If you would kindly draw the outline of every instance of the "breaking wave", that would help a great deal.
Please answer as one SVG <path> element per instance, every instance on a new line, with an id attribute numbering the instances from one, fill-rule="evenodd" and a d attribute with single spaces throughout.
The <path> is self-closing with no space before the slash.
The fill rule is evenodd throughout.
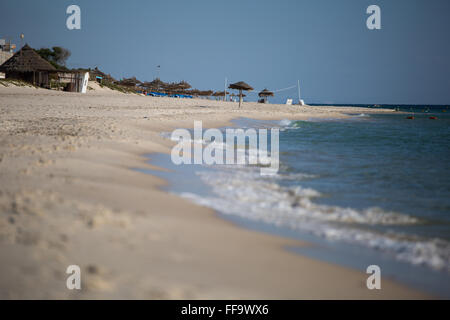
<path id="1" fill-rule="evenodd" d="M 300 230 L 330 240 L 357 244 L 387 253 L 399 260 L 418 265 L 425 265 L 435 269 L 443 269 L 450 272 L 450 244 L 446 241 L 438 239 L 424 239 L 399 234 L 383 233 L 368 230 L 367 226 L 374 225 L 408 225 L 422 223 L 419 219 L 400 213 L 385 211 L 376 207 L 363 210 L 318 204 L 312 201 L 321 195 L 317 190 L 298 186 L 292 187 L 283 187 L 275 182 L 279 179 L 285 179 L 289 175 L 269 177 L 261 177 L 258 171 L 248 167 L 242 168 L 224 166 L 217 170 L 196 172 L 202 181 L 211 188 L 213 196 L 208 197 L 187 192 L 180 195 L 197 203 L 214 209 L 226 215 L 232 215 L 277 226 Z M 295 173 L 293 179 L 298 180 L 311 178 L 311 175 Z"/>

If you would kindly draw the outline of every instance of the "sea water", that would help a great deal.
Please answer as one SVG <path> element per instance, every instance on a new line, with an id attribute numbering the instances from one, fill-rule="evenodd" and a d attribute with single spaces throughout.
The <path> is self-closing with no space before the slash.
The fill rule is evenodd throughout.
<path id="1" fill-rule="evenodd" d="M 296 252 L 358 269 L 364 272 L 367 266 L 373 264 L 380 265 L 383 275 L 444 297 L 450 297 L 450 116 L 443 107 L 430 109 L 422 106 L 403 108 L 407 113 L 394 112 L 386 114 L 351 114 L 348 119 L 259 121 L 248 119 L 235 120 L 234 125 L 240 128 L 280 127 L 280 170 L 276 176 L 260 176 L 260 168 L 253 166 L 170 166 L 174 173 L 163 176 L 169 181 L 169 190 L 199 204 L 213 208 L 222 216 L 248 228 L 309 241 L 313 246 L 305 248 L 288 248 Z M 152 156 L 153 164 L 167 165 L 167 155 Z M 406 119 L 413 114 L 415 119 Z"/>

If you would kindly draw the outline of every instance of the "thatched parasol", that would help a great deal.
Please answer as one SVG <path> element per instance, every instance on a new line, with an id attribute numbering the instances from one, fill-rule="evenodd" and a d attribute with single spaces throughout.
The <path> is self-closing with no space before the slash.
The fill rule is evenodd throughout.
<path id="1" fill-rule="evenodd" d="M 274 94 L 274 93 L 265 88 L 265 89 L 258 93 L 258 96 L 263 98 L 264 103 L 267 102 L 267 97 L 272 96 L 273 98 Z"/>
<path id="2" fill-rule="evenodd" d="M 214 93 L 213 92 L 212 90 L 206 90 L 204 91 L 199 91 L 199 94 L 197 95 L 202 96 L 210 96 Z"/>
<path id="3" fill-rule="evenodd" d="M 194 96 L 199 96 L 200 90 L 196 89 L 192 89 L 188 91 L 185 92 L 188 94 Z"/>
<path id="4" fill-rule="evenodd" d="M 17 52 L 0 66 L 0 72 L 12 72 L 23 73 L 41 71 L 52 71 L 57 70 L 49 62 L 44 59 L 33 49 L 26 44 L 21 50 Z"/>
<path id="5" fill-rule="evenodd" d="M 137 79 L 135 78 L 137 77 L 133 77 L 131 78 L 125 78 L 119 81 L 118 84 L 121 85 L 129 87 L 136 87 L 138 85 L 142 83 L 142 82 Z"/>
<path id="6" fill-rule="evenodd" d="M 178 83 L 173 82 L 173 83 L 164 84 L 163 87 L 163 88 L 167 93 L 172 94 L 186 94 L 186 90 L 190 89 L 191 87 L 192 86 L 188 83 L 184 81 L 182 81 Z"/>
<path id="7" fill-rule="evenodd" d="M 274 96 L 274 93 L 268 90 L 269 89 L 265 89 L 263 90 L 257 94 L 259 95 L 257 96 L 261 97 Z"/>
<path id="8" fill-rule="evenodd" d="M 239 90 L 239 108 L 241 107 L 242 97 L 242 92 L 243 90 L 248 91 L 250 91 L 254 89 L 249 85 L 246 83 L 242 81 L 241 81 L 233 84 L 231 84 L 229 85 L 229 89 L 234 89 Z"/>
<path id="9" fill-rule="evenodd" d="M 158 92 L 159 91 L 163 88 L 166 88 L 168 84 L 162 81 L 158 78 L 157 78 L 152 81 L 142 83 L 140 86 L 147 89 L 149 91 L 154 91 Z"/>
<path id="10" fill-rule="evenodd" d="M 184 92 L 185 91 L 191 88 L 191 85 L 187 82 L 183 80 L 184 81 L 179 82 L 177 85 L 178 89 Z"/>
<path id="11" fill-rule="evenodd" d="M 102 83 L 103 81 L 111 83 L 117 82 L 117 80 L 113 78 L 110 74 L 107 74 L 103 72 L 97 67 L 93 68 L 95 69 L 84 69 L 80 68 L 77 70 L 82 71 L 89 72 L 89 77 L 90 75 L 91 80 L 96 80 L 96 78 L 97 76 L 102 78 Z"/>
<path id="12" fill-rule="evenodd" d="M 225 91 L 217 91 L 219 92 L 215 92 L 212 96 L 218 97 L 222 97 L 225 96 Z M 226 94 L 228 95 L 229 93 L 227 90 Z"/>

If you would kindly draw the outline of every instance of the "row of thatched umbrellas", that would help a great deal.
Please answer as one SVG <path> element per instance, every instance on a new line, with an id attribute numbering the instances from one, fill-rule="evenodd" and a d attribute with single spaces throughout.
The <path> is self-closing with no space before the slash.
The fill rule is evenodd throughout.
<path id="1" fill-rule="evenodd" d="M 164 82 L 157 78 L 152 81 L 148 82 L 142 82 L 133 77 L 134 78 L 123 79 L 118 82 L 119 85 L 121 85 L 138 89 L 143 89 L 147 91 L 151 91 L 162 92 L 170 94 L 188 94 L 198 96 L 211 96 L 214 92 L 210 90 L 203 91 L 195 89 L 191 89 L 191 85 L 185 81 L 183 81 L 176 83 L 168 83 Z"/>
<path id="2" fill-rule="evenodd" d="M 195 96 L 207 96 L 224 97 L 230 92 L 222 91 L 214 92 L 210 90 L 203 91 L 192 88 L 190 84 L 184 81 L 176 83 L 166 83 L 157 78 L 149 82 L 141 82 L 136 77 L 128 78 L 117 81 L 110 76 L 102 72 L 97 67 L 93 70 L 88 69 L 94 75 L 102 78 L 108 82 L 114 83 L 134 89 L 161 92 L 161 91 L 170 94 L 187 94 Z M 6 72 L 25 73 L 33 72 L 33 82 L 35 81 L 34 76 L 34 72 L 44 72 L 48 73 L 57 71 L 54 67 L 37 54 L 37 52 L 26 44 L 22 49 L 11 58 L 1 65 L 0 70 Z M 241 104 L 243 95 L 241 91 L 250 91 L 254 89 L 245 82 L 241 81 L 229 85 L 229 89 L 239 90 L 239 107 Z M 266 97 L 275 95 L 265 88 L 259 94 L 260 97 Z"/>
<path id="3" fill-rule="evenodd" d="M 150 91 L 155 91 L 159 92 L 162 91 L 171 94 L 187 94 L 195 96 L 206 96 L 223 97 L 229 94 L 229 92 L 222 91 L 214 92 L 211 90 L 200 91 L 202 90 L 192 89 L 190 84 L 184 81 L 177 83 L 166 83 L 157 78 L 149 82 L 142 82 L 134 77 L 120 80 L 118 84 L 129 87 L 141 88 Z M 241 81 L 229 85 L 229 89 L 239 90 L 239 107 L 241 107 L 242 99 L 245 95 L 242 91 L 250 91 L 255 90 L 245 82 Z M 258 93 L 258 96 L 263 98 L 265 102 L 268 96 L 274 96 L 274 92 L 265 89 Z"/>

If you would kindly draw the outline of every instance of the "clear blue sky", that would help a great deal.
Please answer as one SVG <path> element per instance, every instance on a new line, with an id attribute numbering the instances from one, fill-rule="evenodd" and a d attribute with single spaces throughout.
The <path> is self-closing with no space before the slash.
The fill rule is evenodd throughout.
<path id="1" fill-rule="evenodd" d="M 295 85 L 300 78 L 303 98 L 309 103 L 359 103 L 450 104 L 450 1 L 446 0 L 234 0 L 171 0 L 157 1 L 131 0 L 125 1 L 103 0 L 0 0 L 0 38 L 8 37 L 20 46 L 19 33 L 24 32 L 26 42 L 35 48 L 61 46 L 71 49 L 72 55 L 68 61 L 68 67 L 98 67 L 117 78 L 135 76 L 142 80 L 152 80 L 156 75 L 156 66 L 161 65 L 160 78 L 165 81 L 186 80 L 198 89 L 222 90 L 225 76 L 231 81 L 245 81 L 257 89 L 269 88 L 273 90 Z M 66 8 L 71 4 L 80 5 L 82 13 L 82 29 L 70 31 L 66 27 Z M 382 30 L 373 31 L 366 28 L 366 7 L 375 3 L 381 7 Z M 281 101 L 290 96 L 296 98 L 296 89 L 278 94 L 275 101 Z"/>

